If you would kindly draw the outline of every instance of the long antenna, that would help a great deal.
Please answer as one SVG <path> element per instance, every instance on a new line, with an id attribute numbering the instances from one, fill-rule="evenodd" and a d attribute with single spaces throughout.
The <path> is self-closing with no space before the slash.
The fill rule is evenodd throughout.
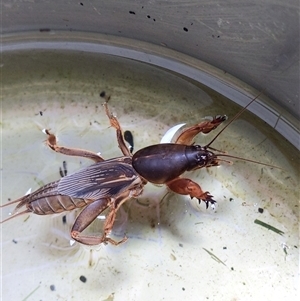
<path id="1" fill-rule="evenodd" d="M 227 127 L 234 121 L 243 113 L 244 113 L 249 106 L 265 91 L 263 89 L 257 96 L 248 103 L 248 105 L 247 105 L 233 117 L 227 125 L 212 139 L 205 147 L 206 148 L 210 148 L 209 146 L 214 142 Z"/>
<path id="2" fill-rule="evenodd" d="M 264 163 L 257 161 L 249 159 L 244 158 L 237 156 L 235 156 L 227 154 L 222 154 L 222 153 L 220 154 L 214 154 L 218 157 L 217 158 L 221 157 L 225 157 L 241 160 L 249 162 L 254 163 L 265 166 L 274 168 L 284 170 L 283 168 L 270 164 L 266 163 Z M 228 162 L 228 161 L 220 159 L 221 161 L 225 161 Z"/>

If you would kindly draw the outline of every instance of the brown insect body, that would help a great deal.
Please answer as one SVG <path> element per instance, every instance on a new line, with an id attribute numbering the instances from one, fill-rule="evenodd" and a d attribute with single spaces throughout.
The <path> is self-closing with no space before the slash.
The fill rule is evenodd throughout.
<path id="1" fill-rule="evenodd" d="M 205 202 L 207 206 L 216 202 L 208 192 L 204 192 L 198 184 L 190 179 L 180 177 L 184 172 L 205 167 L 218 166 L 221 160 L 219 156 L 230 156 L 209 151 L 211 143 L 216 139 L 225 128 L 217 134 L 213 140 L 206 146 L 193 145 L 193 139 L 199 132 L 208 133 L 218 127 L 228 117 L 219 115 L 210 120 L 206 120 L 184 130 L 174 143 L 153 145 L 142 149 L 132 155 L 125 143 L 121 127 L 117 119 L 109 111 L 107 103 L 109 99 L 103 91 L 100 95 L 106 99 L 104 106 L 111 125 L 116 129 L 117 141 L 124 156 L 116 158 L 105 160 L 98 154 L 85 150 L 68 148 L 57 145 L 56 137 L 47 130 L 45 131 L 48 136 L 47 145 L 55 151 L 66 155 L 83 157 L 92 159 L 95 163 L 57 181 L 47 184 L 32 193 L 14 201 L 1 206 L 2 207 L 17 203 L 14 213 L 1 223 L 20 215 L 31 212 L 40 215 L 46 215 L 68 211 L 78 208 L 83 208 L 77 217 L 71 230 L 71 235 L 74 240 L 87 245 L 95 245 L 108 242 L 117 245 L 127 240 L 126 236 L 120 241 L 116 241 L 109 237 L 118 210 L 125 201 L 131 198 L 135 198 L 142 194 L 144 185 L 149 182 L 167 185 L 170 190 L 176 193 L 196 198 Z M 109 212 L 106 218 L 102 236 L 85 235 L 82 233 L 104 210 L 109 208 Z M 237 118 L 246 108 L 235 116 L 231 122 Z M 24 206 L 25 210 L 19 211 Z"/>

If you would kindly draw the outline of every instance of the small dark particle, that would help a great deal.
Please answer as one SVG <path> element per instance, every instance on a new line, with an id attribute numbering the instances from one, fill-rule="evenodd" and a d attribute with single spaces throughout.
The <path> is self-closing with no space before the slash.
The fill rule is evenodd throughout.
<path id="1" fill-rule="evenodd" d="M 42 32 L 49 32 L 52 30 L 49 28 L 40 28 L 39 31 Z"/>
<path id="2" fill-rule="evenodd" d="M 124 139 L 128 142 L 130 146 L 129 147 L 130 152 L 132 153 L 134 148 L 134 144 L 133 137 L 132 133 L 129 131 L 125 131 L 124 134 Z"/>
<path id="3" fill-rule="evenodd" d="M 294 247 L 294 248 L 298 248 L 295 244 Z"/>
<path id="4" fill-rule="evenodd" d="M 79 277 L 80 281 L 82 281 L 84 284 L 87 280 L 88 279 L 84 276 L 81 276 Z"/>
<path id="5" fill-rule="evenodd" d="M 63 161 L 64 177 L 65 176 L 67 176 L 67 165 L 66 161 Z"/>
<path id="6" fill-rule="evenodd" d="M 234 269 L 232 266 L 231 268 L 232 272 Z"/>
<path id="7" fill-rule="evenodd" d="M 19 243 L 14 239 L 11 241 L 16 244 Z"/>
<path id="8" fill-rule="evenodd" d="M 55 291 L 55 285 L 50 285 L 50 289 L 51 291 Z"/>
<path id="9" fill-rule="evenodd" d="M 62 218 L 63 225 L 64 223 L 65 225 L 67 221 L 66 216 L 65 214 Z"/>
<path id="10" fill-rule="evenodd" d="M 59 173 L 61 177 L 65 177 L 64 176 L 61 166 L 59 169 Z"/>
<path id="11" fill-rule="evenodd" d="M 150 19 L 152 17 L 149 15 L 147 15 L 147 18 Z"/>
<path id="12" fill-rule="evenodd" d="M 230 202 L 233 201 L 233 198 L 230 198 L 229 200 Z"/>
<path id="13" fill-rule="evenodd" d="M 129 11 L 130 14 L 134 14 L 135 16 L 135 12 L 133 11 Z"/>
<path id="14" fill-rule="evenodd" d="M 81 6 L 85 6 L 84 5 L 81 1 L 80 4 Z"/>
<path id="15" fill-rule="evenodd" d="M 223 247 L 223 249 L 227 249 L 227 247 Z"/>
<path id="16" fill-rule="evenodd" d="M 43 112 L 41 111 L 39 112 L 40 116 L 43 116 Z"/>
<path id="17" fill-rule="evenodd" d="M 182 287 L 182 290 L 185 291 L 185 289 L 186 288 Z"/>
<path id="18" fill-rule="evenodd" d="M 258 212 L 261 213 L 265 212 L 264 211 L 264 209 L 262 208 L 258 208 Z"/>
<path id="19" fill-rule="evenodd" d="M 188 32 L 188 28 L 184 27 L 183 30 L 186 32 Z"/>
<path id="20" fill-rule="evenodd" d="M 67 176 L 67 165 L 66 161 L 63 161 L 63 170 L 60 166 L 59 171 L 59 173 L 61 177 L 63 177 Z"/>
<path id="21" fill-rule="evenodd" d="M 106 94 L 105 95 L 105 91 L 103 91 L 100 93 L 100 97 L 104 98 Z"/>
<path id="22" fill-rule="evenodd" d="M 154 17 L 153 19 L 154 23 L 156 20 Z"/>
<path id="23" fill-rule="evenodd" d="M 150 223 L 151 228 L 155 228 L 156 224 L 155 225 L 155 221 L 156 220 L 152 219 L 151 218 Z"/>
<path id="24" fill-rule="evenodd" d="M 180 245 L 178 246 L 183 247 L 183 244 L 181 243 L 178 244 Z"/>

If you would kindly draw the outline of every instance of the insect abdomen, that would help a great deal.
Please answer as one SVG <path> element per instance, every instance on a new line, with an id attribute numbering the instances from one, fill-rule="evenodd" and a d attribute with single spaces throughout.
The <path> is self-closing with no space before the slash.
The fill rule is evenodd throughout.
<path id="1" fill-rule="evenodd" d="M 68 196 L 62 195 L 54 195 L 56 196 L 51 196 L 39 199 L 31 202 L 27 204 L 27 208 L 32 212 L 39 215 L 45 215 L 59 213 L 65 211 L 70 211 L 77 208 L 81 208 L 92 202 L 92 200 L 87 200 L 80 198 L 73 198 Z"/>

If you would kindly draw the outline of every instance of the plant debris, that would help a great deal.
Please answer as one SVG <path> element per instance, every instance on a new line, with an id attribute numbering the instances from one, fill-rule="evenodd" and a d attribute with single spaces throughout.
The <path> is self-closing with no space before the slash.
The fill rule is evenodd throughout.
<path id="1" fill-rule="evenodd" d="M 284 233 L 284 232 L 266 223 L 264 223 L 264 222 L 257 219 L 256 220 L 255 218 L 254 223 L 262 226 L 268 229 L 269 230 L 273 231 L 278 234 L 281 235 L 285 234 Z"/>
<path id="2" fill-rule="evenodd" d="M 204 248 L 203 248 L 210 256 L 211 254 L 212 259 L 213 259 L 219 263 L 223 264 L 225 266 L 227 265 L 214 254 L 208 250 Z"/>

